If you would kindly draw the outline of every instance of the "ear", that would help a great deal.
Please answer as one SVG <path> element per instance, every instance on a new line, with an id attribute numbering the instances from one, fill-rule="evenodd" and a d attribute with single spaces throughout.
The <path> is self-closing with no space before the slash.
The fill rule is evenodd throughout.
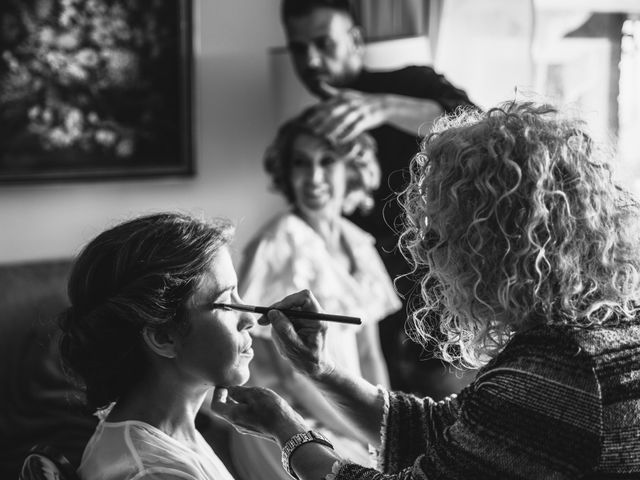
<path id="1" fill-rule="evenodd" d="M 148 326 L 145 326 L 142 331 L 142 336 L 147 347 L 153 352 L 162 357 L 169 358 L 175 358 L 177 355 L 177 342 L 174 334 L 170 333 L 163 329 L 159 329 Z"/>
<path id="2" fill-rule="evenodd" d="M 364 49 L 365 44 L 363 31 L 361 27 L 355 25 L 351 28 L 350 32 L 353 40 L 354 45 L 356 46 L 358 50 Z"/>

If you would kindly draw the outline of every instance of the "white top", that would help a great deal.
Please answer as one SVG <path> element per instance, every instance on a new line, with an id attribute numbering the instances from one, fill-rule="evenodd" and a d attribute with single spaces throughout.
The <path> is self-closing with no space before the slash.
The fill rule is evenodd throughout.
<path id="1" fill-rule="evenodd" d="M 244 302 L 269 306 L 287 295 L 306 288 L 312 292 L 327 313 L 361 317 L 363 325 L 377 322 L 402 307 L 392 282 L 376 249 L 374 238 L 345 218 L 340 219 L 341 234 L 354 260 L 354 268 L 351 272 L 346 265 L 331 255 L 322 237 L 300 217 L 289 212 L 277 216 L 263 227 L 246 249 L 239 275 L 239 292 Z M 242 480 L 291 480 L 280 464 L 280 449 L 272 442 L 260 438 L 232 433 L 230 449 L 236 471 Z M 361 375 L 357 334 L 363 326 L 328 322 L 327 343 L 335 362 L 355 375 Z M 306 418 L 308 424 L 315 430 L 319 430 L 329 438 L 341 456 L 361 465 L 375 466 L 366 445 L 323 427 L 321 418 L 316 419 Z M 291 401 L 285 393 L 287 380 L 272 363 L 253 360 L 252 365 L 251 384 L 272 388 Z M 256 336 L 270 336 L 270 327 L 257 326 L 249 331 Z M 309 384 L 308 396 L 314 394 L 322 398 L 324 394 Z"/>
<path id="2" fill-rule="evenodd" d="M 240 276 L 239 290 L 244 301 L 248 303 L 270 305 L 287 295 L 303 289 L 309 289 L 327 313 L 360 317 L 364 323 L 380 321 L 401 307 L 401 303 L 394 290 L 392 282 L 374 246 L 375 242 L 373 237 L 345 218 L 341 218 L 340 225 L 345 242 L 354 258 L 355 270 L 351 272 L 329 252 L 322 237 L 298 216 L 289 212 L 278 216 L 266 225 L 256 236 L 256 240 L 248 246 Z M 356 338 L 356 334 L 361 327 L 347 324 L 330 323 L 327 342 L 335 362 L 355 375 L 361 375 Z M 259 336 L 270 336 L 270 326 L 264 327 L 256 326 L 250 333 Z"/>
<path id="3" fill-rule="evenodd" d="M 158 429 L 146 423 L 138 421 L 111 422 L 101 421 L 85 448 L 78 473 L 82 480 L 233 480 L 232 476 L 201 435 L 197 433 L 196 446 L 190 448 Z"/>

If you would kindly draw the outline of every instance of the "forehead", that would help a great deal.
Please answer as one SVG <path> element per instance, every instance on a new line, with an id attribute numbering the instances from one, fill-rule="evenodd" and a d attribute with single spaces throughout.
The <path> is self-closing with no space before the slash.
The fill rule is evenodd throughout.
<path id="1" fill-rule="evenodd" d="M 236 288 L 237 283 L 237 279 L 231 256 L 227 246 L 221 248 L 213 257 L 208 267 L 194 291 L 193 298 L 196 303 L 217 297 L 225 291 Z"/>
<path id="2" fill-rule="evenodd" d="M 286 21 L 285 26 L 288 39 L 291 43 L 293 41 L 301 42 L 308 41 L 321 37 L 337 37 L 349 31 L 353 26 L 353 22 L 349 15 L 344 12 L 329 8 L 321 7 L 313 10 L 308 14 L 301 16 L 289 17 Z"/>
<path id="3" fill-rule="evenodd" d="M 324 152 L 328 150 L 331 150 L 327 142 L 314 135 L 305 132 L 301 132 L 296 136 L 291 145 L 292 151 L 296 153 L 305 153 L 312 154 L 316 152 Z"/>

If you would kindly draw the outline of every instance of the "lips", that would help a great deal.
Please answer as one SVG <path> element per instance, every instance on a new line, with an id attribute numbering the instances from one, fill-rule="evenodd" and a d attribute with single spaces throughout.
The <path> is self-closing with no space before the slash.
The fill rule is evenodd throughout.
<path id="1" fill-rule="evenodd" d="M 306 69 L 303 74 L 309 79 L 313 80 L 317 82 L 327 82 L 330 78 L 330 74 L 324 71 L 315 69 Z"/>
<path id="2" fill-rule="evenodd" d="M 305 200 L 314 204 L 324 200 L 327 195 L 326 190 L 322 189 L 315 189 L 313 190 L 305 190 L 304 193 Z"/>
<path id="3" fill-rule="evenodd" d="M 249 355 L 253 356 L 252 342 L 250 340 L 242 349 L 240 353 L 242 355 Z"/>

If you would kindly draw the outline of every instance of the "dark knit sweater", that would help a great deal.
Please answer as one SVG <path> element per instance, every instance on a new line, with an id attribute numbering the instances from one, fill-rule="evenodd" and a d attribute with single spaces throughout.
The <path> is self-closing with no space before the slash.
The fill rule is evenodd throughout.
<path id="1" fill-rule="evenodd" d="M 456 397 L 436 403 L 430 399 L 395 393 L 389 393 L 389 409 L 380 460 L 383 473 L 351 464 L 342 465 L 334 480 L 365 479 L 590 479 L 640 479 L 640 322 L 612 327 L 577 328 L 544 326 L 516 334 L 499 355 L 478 373 L 476 380 Z"/>

